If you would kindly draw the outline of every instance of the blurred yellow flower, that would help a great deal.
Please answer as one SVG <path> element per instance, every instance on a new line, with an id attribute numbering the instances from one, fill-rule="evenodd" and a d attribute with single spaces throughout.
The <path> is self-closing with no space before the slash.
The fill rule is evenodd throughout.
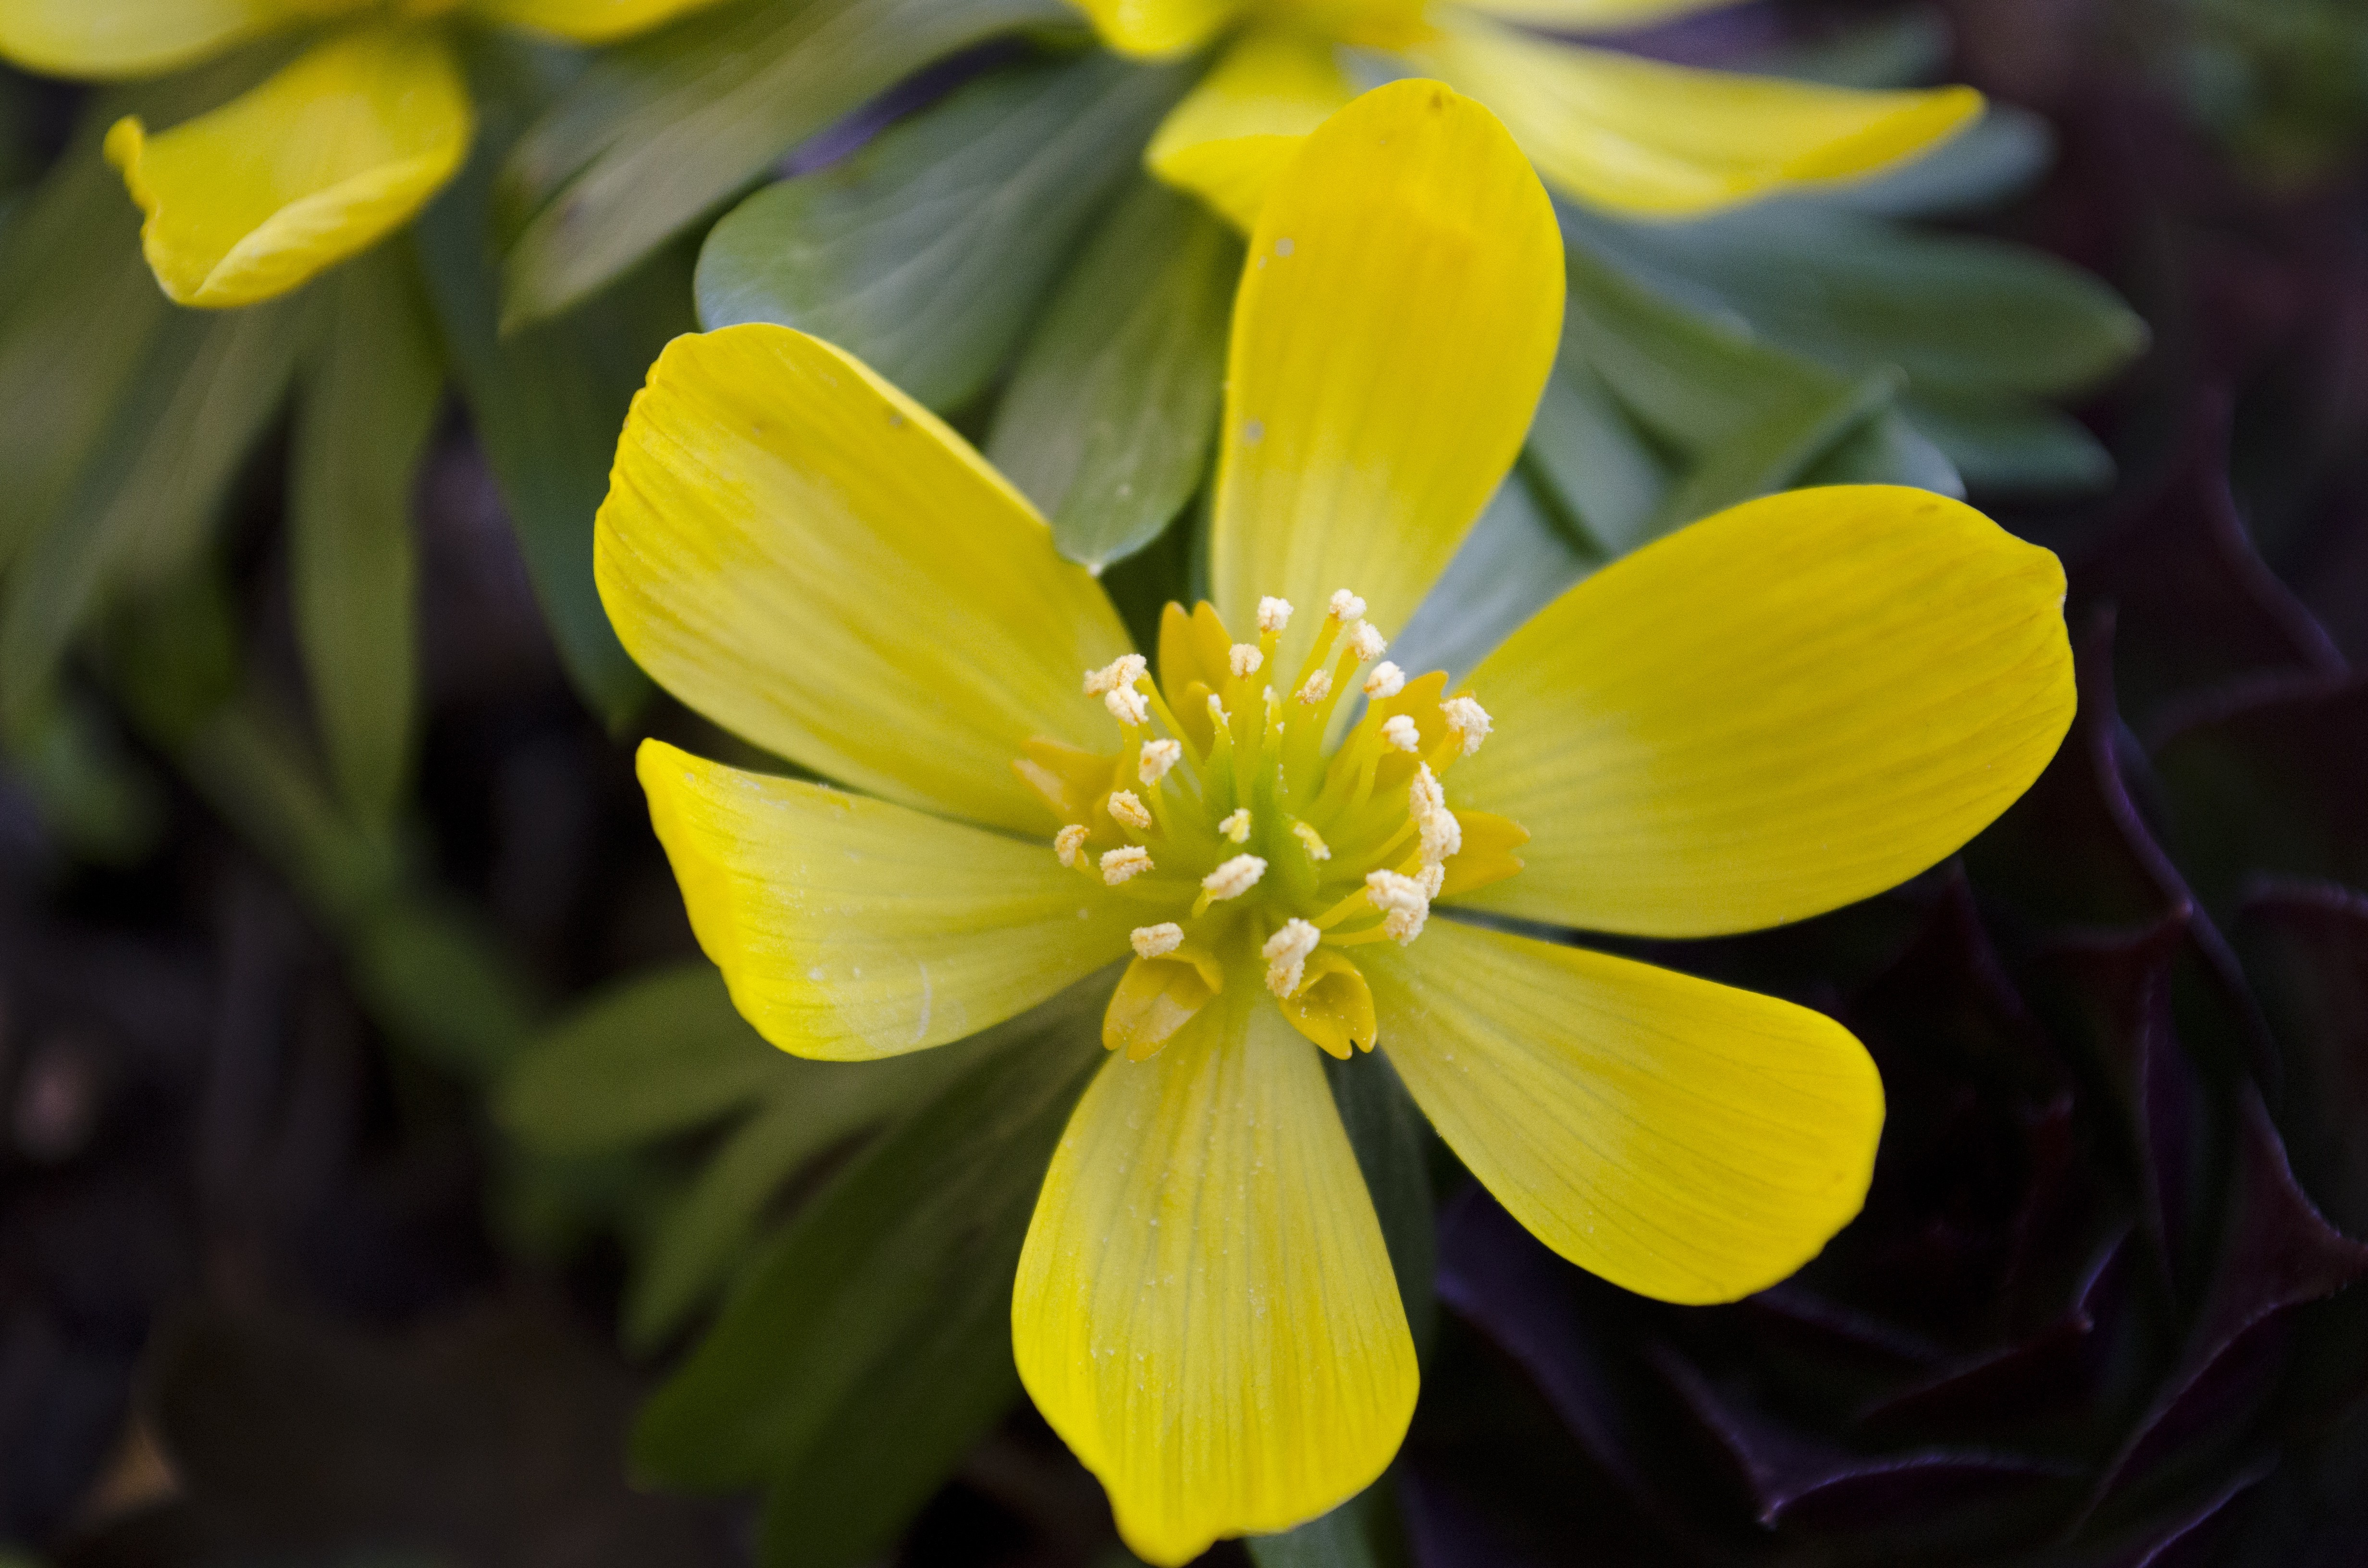
<path id="1" fill-rule="evenodd" d="M 1434 906 L 1648 936 L 1706 936 L 1795 920 L 1876 892 L 1944 858 L 2023 791 L 2056 748 L 2074 707 L 2058 562 L 1950 499 L 1884 486 L 1793 493 L 1704 520 L 1579 584 L 1480 665 L 1462 692 L 1390 663 L 1383 629 L 1405 624 L 1514 460 L 1554 354 L 1564 288 L 1555 217 L 1531 165 L 1490 113 L 1436 82 L 1400 81 L 1361 97 L 1312 135 L 1281 173 L 1255 232 L 1236 307 L 1210 544 L 1214 604 L 1167 609 L 1156 681 L 1093 576 L 1057 555 L 1044 522 L 960 437 L 848 354 L 792 330 L 757 324 L 675 341 L 633 406 L 596 532 L 598 584 L 614 624 L 640 664 L 693 709 L 851 790 L 738 770 L 649 741 L 639 771 L 699 937 L 756 1028 L 801 1056 L 874 1059 L 960 1040 L 1124 958 L 1102 1028 L 1112 1054 L 1076 1109 L 1040 1195 L 1012 1301 L 1017 1365 L 1037 1406 L 1108 1489 L 1126 1542 L 1152 1563 L 1182 1563 L 1221 1535 L 1284 1530 L 1354 1495 L 1391 1461 L 1415 1405 L 1417 1364 L 1382 1234 L 1317 1056 L 1383 1051 L 1448 1143 L 1520 1221 L 1565 1256 L 1627 1288 L 1678 1302 L 1729 1301 L 1792 1273 L 1861 1207 L 1884 1114 L 1881 1084 L 1863 1049 L 1821 1014 L 1648 966 L 1433 914 Z"/>
<path id="2" fill-rule="evenodd" d="M 1548 182 L 1580 201 L 1622 213 L 1678 217 L 1703 213 L 1795 186 L 1861 177 L 1934 147 L 1979 115 L 1984 102 L 1970 87 L 1874 93 L 1682 67 L 1543 37 L 1531 27 L 1574 31 L 1629 27 L 1729 4 L 1733 0 L 1074 0 L 1112 51 L 1143 57 L 1167 56 L 1226 40 L 1212 70 L 1155 133 L 1145 161 L 1162 180 L 1196 192 L 1245 231 L 1253 226 L 1266 189 L 1295 142 L 1356 92 L 1338 55 L 1342 45 L 1392 53 L 1416 73 L 1448 82 L 1495 110 Z"/>
<path id="3" fill-rule="evenodd" d="M 268 34 L 305 28 L 317 35 L 293 61 L 234 101 L 154 136 L 132 117 L 113 126 L 105 146 L 143 212 L 144 253 L 166 295 L 182 305 L 234 308 L 290 291 L 405 223 L 462 165 L 472 136 L 473 110 L 444 21 L 456 15 L 589 44 L 620 38 L 715 2 L 712 0 L 0 0 L 0 57 L 36 73 L 119 81 L 172 72 Z"/>

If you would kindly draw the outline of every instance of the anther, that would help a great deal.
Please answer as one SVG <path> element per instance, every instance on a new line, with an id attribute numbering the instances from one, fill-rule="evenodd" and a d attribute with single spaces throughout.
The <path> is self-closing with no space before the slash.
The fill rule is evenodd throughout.
<path id="1" fill-rule="evenodd" d="M 1307 822 L 1293 822 L 1292 831 L 1305 848 L 1311 859 L 1319 862 L 1331 858 L 1331 851 L 1315 828 Z"/>
<path id="2" fill-rule="evenodd" d="M 1138 775 L 1141 782 L 1147 787 L 1156 788 L 1180 759 L 1182 753 L 1181 744 L 1178 740 L 1162 738 L 1144 742 L 1140 751 Z"/>
<path id="3" fill-rule="evenodd" d="M 1363 616 L 1367 608 L 1367 601 L 1346 588 L 1334 592 L 1328 602 L 1327 610 L 1332 619 L 1344 624 Z"/>
<path id="4" fill-rule="evenodd" d="M 1381 733 L 1384 742 L 1390 748 L 1410 755 L 1417 753 L 1420 748 L 1420 738 L 1417 727 L 1409 716 L 1403 714 L 1394 715 L 1383 724 Z"/>
<path id="5" fill-rule="evenodd" d="M 1201 886 L 1206 895 L 1213 901 L 1229 900 L 1247 892 L 1258 882 L 1269 863 L 1258 856 L 1245 854 L 1229 858 L 1202 879 Z"/>
<path id="6" fill-rule="evenodd" d="M 1142 654 L 1131 653 L 1120 657 L 1103 668 L 1086 672 L 1084 679 L 1085 695 L 1101 696 L 1113 691 L 1129 688 L 1147 672 L 1147 660 Z"/>
<path id="7" fill-rule="evenodd" d="M 1207 698 L 1207 711 L 1213 725 L 1219 730 L 1224 730 L 1230 727 L 1231 718 L 1216 695 L 1212 694 Z"/>
<path id="8" fill-rule="evenodd" d="M 1409 783 L 1409 815 L 1418 824 L 1430 815 L 1445 809 L 1444 790 L 1426 762 L 1418 767 L 1417 773 Z"/>
<path id="9" fill-rule="evenodd" d="M 1379 659 L 1386 650 L 1387 644 L 1379 631 L 1368 621 L 1360 620 L 1349 632 L 1348 645 L 1357 663 L 1363 664 Z"/>
<path id="10" fill-rule="evenodd" d="M 1435 900 L 1440 894 L 1443 887 L 1445 873 L 1444 864 L 1438 862 L 1427 862 L 1422 864 L 1415 879 L 1427 898 Z"/>
<path id="11" fill-rule="evenodd" d="M 1074 868 L 1078 865 L 1086 842 L 1089 835 L 1089 829 L 1082 824 L 1070 824 L 1060 829 L 1053 840 L 1054 847 L 1060 862 L 1064 867 Z"/>
<path id="12" fill-rule="evenodd" d="M 1296 994 L 1304 982 L 1306 958 L 1315 951 L 1322 937 L 1318 929 L 1304 919 L 1291 918 L 1261 946 L 1261 954 L 1268 961 L 1266 985 L 1277 997 L 1287 998 Z"/>
<path id="13" fill-rule="evenodd" d="M 1247 808 L 1238 808 L 1219 823 L 1218 832 L 1237 846 L 1246 843 L 1250 835 L 1252 825 L 1251 812 Z"/>
<path id="14" fill-rule="evenodd" d="M 1108 808 L 1112 818 L 1123 825 L 1137 832 L 1148 832 L 1154 824 L 1154 818 L 1139 798 L 1131 791 L 1120 790 L 1112 793 L 1108 800 Z"/>
<path id="15" fill-rule="evenodd" d="M 1462 846 L 1462 831 L 1460 823 L 1453 813 L 1442 806 L 1419 819 L 1417 825 L 1420 841 L 1420 857 L 1425 865 L 1437 865 L 1458 853 Z"/>
<path id="16" fill-rule="evenodd" d="M 1258 628 L 1262 633 L 1279 634 L 1284 631 L 1294 608 L 1287 600 L 1274 597 L 1262 597 L 1258 603 L 1257 616 Z"/>
<path id="17" fill-rule="evenodd" d="M 1112 716 L 1123 723 L 1140 727 L 1147 723 L 1149 717 L 1149 705 L 1144 696 L 1130 687 L 1122 687 L 1103 693 L 1104 705 Z"/>
<path id="18" fill-rule="evenodd" d="M 1329 673 L 1320 669 L 1310 675 L 1296 695 L 1299 702 L 1312 706 L 1322 702 L 1330 693 L 1332 682 Z"/>
<path id="19" fill-rule="evenodd" d="M 1476 700 L 1468 697 L 1458 697 L 1441 704 L 1441 713 L 1447 727 L 1459 737 L 1462 743 L 1462 755 L 1468 756 L 1475 753 L 1492 731 L 1491 718 Z"/>
<path id="20" fill-rule="evenodd" d="M 1229 648 L 1229 661 L 1232 673 L 1235 678 L 1246 678 L 1259 669 L 1263 662 L 1263 654 L 1254 643 L 1235 643 Z"/>
<path id="21" fill-rule="evenodd" d="M 1384 661 L 1374 668 L 1368 676 L 1363 685 L 1363 689 L 1369 698 L 1379 700 L 1396 696 L 1405 687 L 1406 677 L 1402 669 L 1395 663 Z"/>
<path id="22" fill-rule="evenodd" d="M 1173 922 L 1163 923 L 1136 928 L 1131 933 L 1130 940 L 1134 951 L 1144 960 L 1156 959 L 1175 950 L 1183 943 L 1184 934 L 1180 926 Z"/>
<path id="23" fill-rule="evenodd" d="M 1383 869 L 1370 873 L 1366 880 L 1368 901 L 1384 915 L 1382 927 L 1385 935 L 1406 946 L 1420 933 L 1427 920 L 1429 907 L 1429 895 L 1421 881 Z"/>
<path id="24" fill-rule="evenodd" d="M 1153 862 L 1147 851 L 1140 846 L 1127 846 L 1105 852 L 1099 858 L 1099 864 L 1106 885 L 1115 887 L 1136 876 L 1154 869 Z"/>

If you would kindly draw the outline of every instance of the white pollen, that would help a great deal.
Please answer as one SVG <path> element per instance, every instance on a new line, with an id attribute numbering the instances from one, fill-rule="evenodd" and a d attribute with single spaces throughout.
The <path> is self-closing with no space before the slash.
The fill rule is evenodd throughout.
<path id="1" fill-rule="evenodd" d="M 1245 844 L 1250 835 L 1252 825 L 1251 813 L 1247 808 L 1238 808 L 1218 824 L 1218 831 L 1235 845 Z"/>
<path id="2" fill-rule="evenodd" d="M 1054 836 L 1054 846 L 1061 864 L 1064 867 L 1074 868 L 1077 866 L 1086 843 L 1089 835 L 1089 829 L 1082 824 L 1071 824 L 1062 828 Z"/>
<path id="3" fill-rule="evenodd" d="M 1412 755 L 1420 750 L 1420 738 L 1417 727 L 1409 716 L 1397 713 L 1383 723 L 1381 732 L 1385 744 L 1394 750 Z"/>
<path id="4" fill-rule="evenodd" d="M 1120 790 L 1112 793 L 1108 800 L 1108 808 L 1112 818 L 1127 827 L 1139 832 L 1148 831 L 1154 824 L 1154 819 L 1140 799 L 1131 791 Z"/>
<path id="5" fill-rule="evenodd" d="M 1207 710 L 1212 724 L 1221 730 L 1230 727 L 1230 716 L 1224 709 L 1220 699 L 1212 693 L 1207 699 Z"/>
<path id="6" fill-rule="evenodd" d="M 1379 631 L 1368 621 L 1359 620 L 1349 631 L 1348 644 L 1357 662 L 1362 664 L 1379 659 L 1386 650 L 1387 644 Z"/>
<path id="7" fill-rule="evenodd" d="M 1257 615 L 1257 624 L 1261 633 L 1280 633 L 1284 631 L 1293 611 L 1292 607 L 1287 600 L 1273 597 L 1264 597 L 1259 600 Z"/>
<path id="8" fill-rule="evenodd" d="M 1458 853 L 1463 846 L 1461 824 L 1452 812 L 1442 807 L 1420 818 L 1417 824 L 1421 859 L 1426 864 L 1438 864 Z"/>
<path id="9" fill-rule="evenodd" d="M 1133 929 L 1129 937 L 1133 949 L 1142 959 L 1152 960 L 1174 951 L 1183 943 L 1184 934 L 1180 926 L 1172 921 Z"/>
<path id="10" fill-rule="evenodd" d="M 1441 704 L 1442 716 L 1449 729 L 1459 736 L 1462 742 L 1462 755 L 1468 756 L 1475 753 L 1492 731 L 1492 721 L 1487 713 L 1474 699 L 1459 697 Z"/>
<path id="11" fill-rule="evenodd" d="M 1332 682 L 1328 672 L 1319 669 L 1311 675 L 1296 695 L 1302 704 L 1313 706 L 1322 702 L 1330 693 Z"/>
<path id="12" fill-rule="evenodd" d="M 1246 678 L 1260 668 L 1263 662 L 1263 654 L 1254 643 L 1237 643 L 1232 645 L 1229 651 L 1230 666 L 1235 678 Z"/>
<path id="13" fill-rule="evenodd" d="M 1395 663 L 1384 661 L 1374 668 L 1364 682 L 1363 688 L 1368 697 L 1378 700 L 1395 697 L 1405 687 L 1406 677 L 1402 669 Z"/>
<path id="14" fill-rule="evenodd" d="M 1310 824 L 1304 822 L 1294 822 L 1292 830 L 1305 848 L 1311 859 L 1318 862 L 1329 860 L 1332 853 L 1316 829 Z"/>
<path id="15" fill-rule="evenodd" d="M 1156 739 L 1144 742 L 1139 755 L 1138 778 L 1144 786 L 1156 788 L 1180 759 L 1182 749 L 1180 743 L 1173 739 Z"/>
<path id="16" fill-rule="evenodd" d="M 1367 608 L 1367 601 L 1350 590 L 1343 588 L 1335 592 L 1328 600 L 1327 612 L 1335 620 L 1345 624 L 1364 615 Z"/>
<path id="17" fill-rule="evenodd" d="M 1404 946 L 1418 936 L 1428 919 L 1430 897 L 1424 881 L 1385 869 L 1371 872 L 1366 879 L 1368 903 L 1383 914 L 1383 931 Z"/>
<path id="18" fill-rule="evenodd" d="M 1427 863 L 1421 866 L 1416 879 L 1427 898 L 1435 900 L 1440 894 L 1443 887 L 1445 870 L 1442 863 Z"/>
<path id="19" fill-rule="evenodd" d="M 1202 879 L 1201 886 L 1212 900 L 1229 900 L 1247 892 L 1258 882 L 1269 864 L 1266 860 L 1256 856 L 1245 854 L 1229 858 Z"/>
<path id="20" fill-rule="evenodd" d="M 1135 876 L 1154 869 L 1153 862 L 1147 851 L 1138 846 L 1126 846 L 1103 853 L 1099 859 L 1099 867 L 1106 885 L 1116 887 Z"/>
<path id="21" fill-rule="evenodd" d="M 1131 653 L 1121 657 L 1103 668 L 1086 672 L 1084 682 L 1085 695 L 1101 696 L 1115 690 L 1129 688 L 1147 672 L 1147 660 L 1142 654 Z"/>
<path id="22" fill-rule="evenodd" d="M 1104 705 L 1112 716 L 1122 723 L 1139 727 L 1147 723 L 1149 716 L 1148 702 L 1143 694 L 1129 687 L 1119 687 L 1103 694 Z"/>
<path id="23" fill-rule="evenodd" d="M 1266 974 L 1266 986 L 1279 997 L 1287 998 L 1296 994 L 1304 983 L 1305 961 L 1321 942 L 1321 931 L 1304 919 L 1292 918 L 1267 939 L 1260 950 L 1269 965 Z"/>
<path id="24" fill-rule="evenodd" d="M 1418 824 L 1433 813 L 1445 809 L 1444 790 L 1427 763 L 1418 766 L 1417 773 L 1410 782 L 1408 800 L 1409 815 Z"/>

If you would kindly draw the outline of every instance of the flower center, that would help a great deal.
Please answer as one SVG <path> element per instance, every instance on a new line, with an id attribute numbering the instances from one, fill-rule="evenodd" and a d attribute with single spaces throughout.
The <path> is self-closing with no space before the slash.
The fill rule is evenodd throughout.
<path id="1" fill-rule="evenodd" d="M 1039 739 L 1014 766 L 1066 822 L 1053 842 L 1062 863 L 1143 904 L 1144 919 L 1132 935 L 1136 955 L 1105 1017 L 1105 1043 L 1140 1059 L 1156 1051 L 1228 984 L 1262 983 L 1301 1031 L 1338 1058 L 1375 1044 L 1374 1006 L 1354 950 L 1379 942 L 1412 943 L 1422 932 L 1433 900 L 1515 875 L 1525 832 L 1506 819 L 1450 807 L 1445 779 L 1454 761 L 1475 752 L 1491 731 L 1489 716 L 1469 694 L 1447 698 L 1442 672 L 1407 679 L 1351 591 L 1333 594 L 1310 651 L 1285 682 L 1276 658 L 1293 608 L 1278 597 L 1260 600 L 1256 642 L 1235 642 L 1211 606 L 1167 608 L 1158 682 L 1137 653 L 1085 675 L 1085 695 L 1099 699 L 1121 732 L 1118 753 L 1104 756 Z M 1363 694 L 1365 711 L 1334 744 L 1326 741 L 1351 690 Z"/>

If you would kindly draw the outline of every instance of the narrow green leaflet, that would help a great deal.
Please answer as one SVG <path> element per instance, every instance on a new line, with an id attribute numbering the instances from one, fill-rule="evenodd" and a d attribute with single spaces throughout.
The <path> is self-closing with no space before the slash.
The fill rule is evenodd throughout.
<path id="1" fill-rule="evenodd" d="M 1062 0 L 740 0 L 606 53 L 520 142 L 503 176 L 501 200 L 516 237 L 507 253 L 501 313 L 512 327 L 554 314 L 587 299 L 754 182 L 792 147 L 934 60 L 1000 33 L 1023 28 L 1075 26 L 1079 17 Z"/>
<path id="2" fill-rule="evenodd" d="M 1793 403 L 1771 408 L 1714 446 L 1669 494 L 1646 532 L 1655 537 L 1742 502 L 1803 484 L 1821 461 L 1886 412 L 1901 383 L 1896 373 L 1874 372 L 1858 382 L 1831 386 Z M 1867 463 L 1851 476 L 1861 482 L 1913 483 L 1909 471 L 1888 472 Z M 1946 491 L 1963 494 L 1952 472 Z"/>
<path id="3" fill-rule="evenodd" d="M 1527 469 L 1564 507 L 1583 535 L 1614 556 L 1641 544 L 1666 498 L 1671 483 L 1670 462 L 1648 442 L 1595 371 L 1582 358 L 1563 354 L 1541 398 L 1524 456 Z"/>
<path id="4" fill-rule="evenodd" d="M 1141 176 L 1057 290 L 1014 369 L 986 442 L 986 456 L 1046 513 L 1061 553 L 1095 569 L 1138 551 L 1167 527 L 1197 488 L 1209 457 L 1222 395 L 1231 302 L 1243 261 L 1241 241 L 1199 202 Z"/>
<path id="5" fill-rule="evenodd" d="M 1468 672 L 1520 626 L 1600 565 L 1610 554 L 1559 522 L 1524 470 L 1517 470 L 1504 483 L 1417 611 L 1392 642 L 1392 657 L 1410 669 L 1445 669 L 1452 678 Z"/>
<path id="6" fill-rule="evenodd" d="M 1417 1352 L 1427 1357 L 1436 1326 L 1434 1202 L 1428 1173 L 1427 1122 L 1384 1054 L 1374 1052 L 1342 1063 L 1327 1057 L 1325 1063 L 1334 1097 L 1380 1221 Z"/>
<path id="7" fill-rule="evenodd" d="M 637 1464 L 654 1481 L 694 1490 L 732 1490 L 769 1483 L 766 1561 L 837 1568 L 876 1553 L 1019 1392 L 1009 1348 L 1010 1282 L 1043 1174 L 1071 1108 L 1104 1057 L 1095 1022 L 1109 982 L 1089 981 L 982 1039 L 973 1068 L 893 1127 L 806 1206 L 729 1301 L 712 1334 L 645 1409 L 634 1443 Z"/>
<path id="8" fill-rule="evenodd" d="M 2010 398 L 1956 398 L 1945 393 L 1910 394 L 1902 406 L 1915 425 L 1949 455 L 1972 486 L 1993 492 L 2036 494 L 2089 492 L 2109 487 L 2115 472 L 2112 459 L 2094 435 L 2077 420 L 2040 403 Z"/>
<path id="9" fill-rule="evenodd" d="M 1185 66 L 1148 67 L 1099 52 L 996 73 L 895 126 L 843 165 L 775 184 L 744 202 L 712 230 L 700 254 L 697 282 L 700 321 L 711 329 L 755 320 L 794 326 L 846 348 L 927 406 L 947 411 L 973 398 L 1006 361 L 1090 222 L 1135 166 L 1152 129 L 1190 82 Z"/>
<path id="10" fill-rule="evenodd" d="M 332 274 L 308 295 L 315 318 L 295 430 L 290 513 L 290 591 L 296 632 L 332 776 L 347 808 L 370 823 L 391 824 L 399 809 L 416 734 L 416 551 L 411 517 L 417 466 L 442 402 L 443 363 L 409 246 L 385 244 Z"/>
<path id="11" fill-rule="evenodd" d="M 1388 1491 L 1386 1478 L 1331 1511 L 1292 1530 L 1273 1535 L 1247 1537 L 1243 1543 L 1256 1568 L 1383 1568 L 1383 1557 L 1375 1551 L 1374 1530 Z"/>

